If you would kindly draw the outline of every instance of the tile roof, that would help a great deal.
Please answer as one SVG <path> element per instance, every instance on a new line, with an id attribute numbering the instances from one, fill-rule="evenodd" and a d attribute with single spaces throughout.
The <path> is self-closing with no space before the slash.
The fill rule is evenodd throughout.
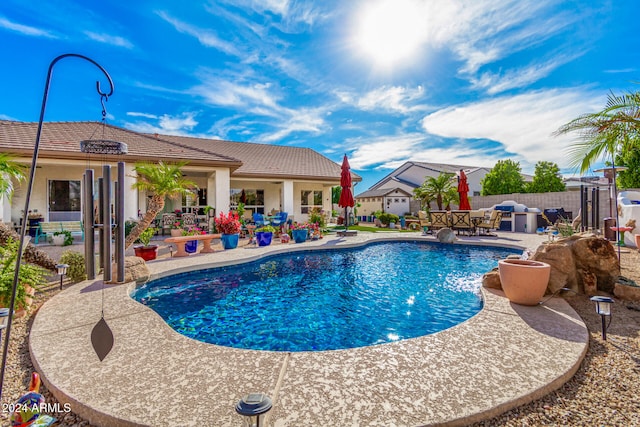
<path id="1" fill-rule="evenodd" d="M 272 177 L 281 179 L 285 177 L 333 180 L 339 183 L 341 172 L 341 166 L 337 163 L 309 148 L 273 145 L 244 142 L 237 142 L 190 137 L 161 135 L 162 138 L 196 148 L 203 148 L 228 155 L 241 160 L 242 164 L 231 176 L 236 177 Z M 352 180 L 357 183 L 363 179 L 358 175 L 352 172 Z"/>
<path id="2" fill-rule="evenodd" d="M 102 159 L 131 161 L 178 160 L 186 160 L 192 165 L 206 165 L 225 166 L 233 169 L 240 166 L 241 161 L 232 157 L 218 154 L 212 151 L 185 146 L 178 143 L 131 131 L 107 124 L 103 126 L 101 122 L 45 122 L 43 125 L 39 151 L 39 156 L 45 158 L 86 159 L 89 155 L 80 151 L 80 141 L 90 139 L 98 139 L 113 140 L 126 143 L 128 147 L 128 153 L 123 155 L 90 155 Z M 0 120 L 0 150 L 31 156 L 33 152 L 37 130 L 37 123 L 30 123 Z"/>
<path id="3" fill-rule="evenodd" d="M 309 148 L 295 147 L 217 140 L 202 138 L 139 133 L 107 124 L 103 126 L 101 122 L 45 122 L 42 131 L 39 156 L 45 158 L 86 159 L 89 155 L 80 151 L 80 141 L 90 139 L 114 140 L 127 143 L 129 153 L 119 156 L 90 155 L 102 159 L 131 161 L 178 160 L 188 161 L 190 165 L 222 166 L 231 168 L 233 178 L 245 177 L 250 178 L 261 177 L 277 179 L 290 178 L 323 179 L 339 183 L 341 171 L 340 165 Z M 0 150 L 21 155 L 32 155 L 37 131 L 37 123 L 31 123 L 0 120 Z M 352 173 L 352 181 L 357 182 L 363 180 L 359 175 Z"/>

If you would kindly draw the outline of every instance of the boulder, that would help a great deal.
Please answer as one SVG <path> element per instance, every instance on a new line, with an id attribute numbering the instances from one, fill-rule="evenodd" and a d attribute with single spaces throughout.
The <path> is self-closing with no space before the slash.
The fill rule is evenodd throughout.
<path id="1" fill-rule="evenodd" d="M 439 230 L 438 230 L 436 234 L 436 237 L 439 242 L 444 243 L 452 243 L 456 240 L 456 236 L 453 230 L 452 230 L 448 228 L 443 228 Z"/>
<path id="2" fill-rule="evenodd" d="M 547 291 L 553 293 L 564 287 L 569 288 L 578 293 L 595 294 L 595 290 L 612 293 L 620 272 L 620 266 L 614 249 L 610 242 L 601 237 L 586 233 L 578 234 L 550 243 L 541 245 L 530 259 L 551 264 L 551 275 Z"/>
<path id="3" fill-rule="evenodd" d="M 143 282 L 149 279 L 150 275 L 150 272 L 145 262 L 142 258 L 134 256 L 126 256 L 125 259 L 125 274 L 124 283 L 128 283 L 133 281 L 138 282 Z M 114 263 L 112 266 L 112 274 L 113 280 L 116 280 L 116 266 Z"/>
<path id="4" fill-rule="evenodd" d="M 494 268 L 493 270 L 489 272 L 484 274 L 482 280 L 482 287 L 488 288 L 502 290 L 500 278 L 498 268 Z"/>

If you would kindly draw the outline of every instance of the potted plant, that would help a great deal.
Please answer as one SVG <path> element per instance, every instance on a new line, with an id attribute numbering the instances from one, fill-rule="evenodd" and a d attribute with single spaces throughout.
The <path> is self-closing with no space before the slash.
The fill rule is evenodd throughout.
<path id="1" fill-rule="evenodd" d="M 271 244 L 274 232 L 276 232 L 276 228 L 270 225 L 266 225 L 256 229 L 255 233 L 258 245 L 259 246 L 267 246 Z"/>
<path id="2" fill-rule="evenodd" d="M 170 232 L 172 237 L 175 237 L 183 235 L 183 228 L 182 221 L 180 220 L 175 220 L 171 226 Z"/>
<path id="3" fill-rule="evenodd" d="M 499 260 L 499 273 L 502 289 L 509 300 L 514 303 L 524 305 L 537 305 L 545 293 L 549 282 L 551 267 L 549 264 L 538 261 L 519 259 L 507 259 L 503 260 Z"/>
<path id="4" fill-rule="evenodd" d="M 206 234 L 206 232 L 197 226 L 191 226 L 187 229 L 182 229 L 182 236 L 193 236 Z M 192 240 L 185 243 L 185 251 L 189 253 L 196 253 L 198 245 L 198 240 Z"/>
<path id="5" fill-rule="evenodd" d="M 221 233 L 221 241 L 224 249 L 232 249 L 237 247 L 239 238 L 239 233 L 241 229 L 241 225 L 238 214 L 234 212 L 230 212 L 226 215 L 221 212 L 219 216 L 215 218 L 216 229 Z"/>
<path id="6" fill-rule="evenodd" d="M 57 231 L 53 233 L 52 239 L 52 243 L 57 246 L 65 246 L 72 245 L 73 243 L 73 237 L 71 232 L 69 231 L 64 230 L 62 231 Z"/>
<path id="7" fill-rule="evenodd" d="M 158 245 L 150 245 L 151 238 L 155 234 L 156 230 L 154 227 L 149 227 L 142 232 L 137 240 L 142 243 L 142 246 L 135 246 L 134 249 L 135 255 L 147 261 L 153 260 L 157 258 Z"/>
<path id="8" fill-rule="evenodd" d="M 310 224 L 306 223 L 294 223 L 292 226 L 291 233 L 295 243 L 302 243 L 306 241 L 309 233 Z"/>

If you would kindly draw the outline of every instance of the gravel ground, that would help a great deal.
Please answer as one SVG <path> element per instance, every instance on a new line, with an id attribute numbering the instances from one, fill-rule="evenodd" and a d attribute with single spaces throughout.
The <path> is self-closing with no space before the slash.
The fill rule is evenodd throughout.
<path id="1" fill-rule="evenodd" d="M 606 342 L 601 338 L 601 319 L 595 312 L 593 303 L 585 296 L 566 296 L 567 300 L 585 322 L 590 332 L 591 338 L 587 355 L 575 376 L 558 390 L 534 402 L 514 409 L 494 418 L 473 426 L 556 426 L 560 425 L 581 426 L 640 426 L 640 305 L 640 301 L 630 302 L 617 300 L 613 307 L 613 315 Z M 28 388 L 30 374 L 33 369 L 28 350 L 28 335 L 33 315 L 18 319 L 13 323 L 8 361 L 2 398 L 3 403 L 15 402 Z M 622 275 L 640 284 L 640 251 L 625 248 L 621 255 Z M 51 413 L 58 421 L 57 426 L 71 427 L 90 426 L 88 422 L 73 413 Z M 59 282 L 54 279 L 51 284 L 36 295 L 36 308 L 59 291 Z M 49 404 L 57 402 L 43 384 L 41 391 Z M 1 425 L 9 425 L 7 412 L 3 411 L 0 415 Z M 160 252 L 160 256 L 169 256 L 166 250 Z M 59 254 L 53 252 L 54 259 L 59 259 Z"/>

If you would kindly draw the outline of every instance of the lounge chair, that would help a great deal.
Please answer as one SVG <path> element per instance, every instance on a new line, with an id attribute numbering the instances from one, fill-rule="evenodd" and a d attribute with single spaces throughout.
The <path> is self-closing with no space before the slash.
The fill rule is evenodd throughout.
<path id="1" fill-rule="evenodd" d="M 431 214 L 431 227 L 432 231 L 450 227 L 448 212 L 446 211 L 431 211 L 430 216 Z"/>
<path id="2" fill-rule="evenodd" d="M 451 211 L 451 228 L 456 231 L 459 236 L 461 232 L 471 234 L 476 231 L 475 230 L 471 220 L 471 216 L 469 211 Z"/>
<path id="3" fill-rule="evenodd" d="M 266 220 L 263 214 L 258 213 L 254 213 L 253 215 L 253 219 L 256 226 L 260 227 L 265 226 L 270 224 L 270 221 Z"/>
<path id="4" fill-rule="evenodd" d="M 492 230 L 496 230 L 500 228 L 500 224 L 502 220 L 502 211 L 498 210 L 493 210 L 489 219 L 479 223 L 476 227 L 479 229 L 482 234 L 488 234 Z"/>

